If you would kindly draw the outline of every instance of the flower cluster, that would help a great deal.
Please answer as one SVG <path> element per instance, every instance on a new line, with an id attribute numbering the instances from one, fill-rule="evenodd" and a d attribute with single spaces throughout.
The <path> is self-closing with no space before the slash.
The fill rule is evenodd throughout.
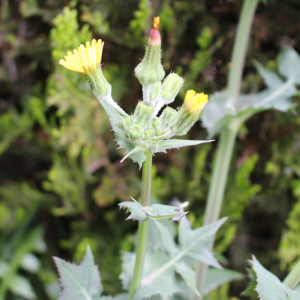
<path id="1" fill-rule="evenodd" d="M 158 117 L 161 108 L 173 102 L 183 84 L 184 80 L 177 74 L 171 73 L 163 80 L 165 73 L 161 61 L 161 38 L 159 30 L 159 25 L 160 21 L 159 17 L 155 17 L 153 21 L 153 25 L 149 35 L 147 48 L 143 59 L 139 65 L 135 68 L 135 74 L 142 86 L 143 90 L 143 100 L 138 103 L 133 115 L 129 115 L 111 98 L 111 86 L 107 81 L 103 75 L 101 67 L 101 60 L 103 48 L 103 41 L 94 39 L 91 43 L 87 42 L 85 46 L 81 45 L 72 52 L 68 52 L 64 60 L 60 60 L 59 63 L 68 69 L 79 73 L 85 76 L 90 84 L 96 97 L 98 98 L 108 114 L 114 130 L 116 131 L 116 137 L 117 141 L 128 153 L 126 157 L 130 155 L 131 159 L 133 153 L 144 152 L 149 150 L 153 152 L 165 151 L 168 145 L 172 147 L 189 145 L 181 143 L 184 140 L 170 140 L 178 142 L 166 143 L 171 137 L 186 134 L 197 120 L 199 119 L 204 108 L 208 101 L 208 96 L 203 93 L 197 93 L 191 89 L 187 91 L 184 102 L 181 108 L 177 111 L 167 106 Z"/>

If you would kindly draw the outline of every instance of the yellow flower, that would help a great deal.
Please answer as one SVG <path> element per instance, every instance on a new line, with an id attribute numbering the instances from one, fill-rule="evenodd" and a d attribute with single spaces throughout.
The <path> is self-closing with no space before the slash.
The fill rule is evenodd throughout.
<path id="1" fill-rule="evenodd" d="M 198 114 L 202 114 L 201 113 L 208 101 L 208 95 L 207 95 L 203 93 L 197 93 L 193 90 L 188 90 L 185 97 L 184 103 L 185 103 L 190 114 L 194 112 L 197 112 Z"/>
<path id="2" fill-rule="evenodd" d="M 73 50 L 73 54 L 70 50 L 65 57 L 65 60 L 60 60 L 59 63 L 68 69 L 79 73 L 85 75 L 88 73 L 92 73 L 96 71 L 100 67 L 104 42 L 100 38 L 97 42 L 94 38 L 91 43 L 87 42 L 85 47 L 81 44 L 78 48 Z"/>

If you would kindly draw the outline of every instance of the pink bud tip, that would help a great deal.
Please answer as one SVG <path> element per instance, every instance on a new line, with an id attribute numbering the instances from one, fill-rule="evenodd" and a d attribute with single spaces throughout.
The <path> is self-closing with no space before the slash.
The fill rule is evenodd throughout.
<path id="1" fill-rule="evenodd" d="M 148 43 L 153 46 L 160 44 L 161 44 L 161 38 L 159 30 L 160 18 L 158 17 L 154 17 L 153 21 L 153 25 L 149 35 Z"/>

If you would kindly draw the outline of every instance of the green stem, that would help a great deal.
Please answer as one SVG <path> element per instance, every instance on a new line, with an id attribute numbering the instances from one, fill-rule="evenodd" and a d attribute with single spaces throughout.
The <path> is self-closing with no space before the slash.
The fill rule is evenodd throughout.
<path id="1" fill-rule="evenodd" d="M 299 261 L 288 275 L 284 280 L 283 283 L 285 285 L 292 289 L 294 289 L 300 281 L 300 261 Z"/>
<path id="2" fill-rule="evenodd" d="M 136 292 L 139 288 L 141 284 L 142 274 L 143 272 L 144 260 L 146 249 L 147 238 L 149 221 L 146 221 L 139 224 L 138 233 L 136 256 L 134 271 L 133 279 L 130 288 L 129 296 L 129 300 L 132 300 Z M 145 153 L 146 159 L 143 164 L 142 186 L 141 203 L 144 206 L 150 206 L 151 181 L 152 165 L 152 153 L 149 151 Z"/>
<path id="3" fill-rule="evenodd" d="M 251 27 L 254 15 L 258 0 L 245 0 L 242 8 L 241 15 L 239 20 L 238 27 L 231 59 L 231 67 L 229 75 L 227 90 L 228 92 L 228 103 L 231 103 L 237 110 L 238 95 L 239 97 L 243 68 L 249 39 Z"/>
<path id="4" fill-rule="evenodd" d="M 232 128 L 227 128 L 222 132 L 219 146 L 215 163 L 214 163 L 212 180 L 210 186 L 207 202 L 204 219 L 204 225 L 210 224 L 218 220 L 220 215 L 225 188 L 231 160 L 238 128 L 234 127 Z M 208 269 L 208 265 L 203 263 L 198 263 L 196 267 L 197 279 L 197 288 L 200 293 L 204 293 L 203 292 Z M 194 295 L 194 299 L 201 299 L 196 295 Z M 211 248 L 213 246 L 211 243 Z"/>
<path id="5" fill-rule="evenodd" d="M 211 182 L 207 201 L 204 219 L 204 225 L 211 224 L 219 219 L 225 190 L 228 173 L 234 147 L 236 137 L 239 127 L 251 114 L 249 114 L 241 119 L 237 118 L 232 122 L 228 124 L 221 134 L 219 147 L 215 163 L 213 169 L 212 181 Z M 258 0 L 245 0 L 243 4 L 241 15 L 239 21 L 236 37 L 234 43 L 234 47 L 231 59 L 231 67 L 229 77 L 227 90 L 228 94 L 228 103 L 231 103 L 237 110 L 237 104 L 240 88 L 244 63 L 250 32 L 251 26 Z M 208 264 L 198 263 L 196 267 L 197 281 L 197 288 L 200 293 L 203 293 L 205 283 L 208 269 Z M 200 296 L 193 295 L 193 300 L 199 300 Z M 210 247 L 213 248 L 213 242 Z"/>

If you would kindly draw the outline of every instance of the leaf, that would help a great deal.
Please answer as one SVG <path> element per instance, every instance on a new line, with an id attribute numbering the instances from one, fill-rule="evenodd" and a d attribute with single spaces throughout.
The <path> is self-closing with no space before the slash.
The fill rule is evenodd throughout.
<path id="1" fill-rule="evenodd" d="M 285 285 L 284 284 L 280 284 L 281 288 L 282 287 L 286 293 L 291 299 L 292 300 L 300 300 L 300 293 L 299 293 L 296 291 L 294 291 Z"/>
<path id="2" fill-rule="evenodd" d="M 131 214 L 130 215 L 126 220 L 131 219 L 136 220 L 141 222 L 145 221 L 149 218 L 158 219 L 171 219 L 171 221 L 179 221 L 182 217 L 188 213 L 189 212 L 182 212 L 179 208 L 175 206 L 156 204 L 154 204 L 149 207 L 144 207 L 134 199 L 133 198 L 131 199 L 135 202 L 125 202 L 119 203 L 120 208 L 124 208 L 127 207 Z"/>
<path id="3" fill-rule="evenodd" d="M 93 255 L 89 246 L 87 246 L 87 250 L 84 258 L 82 262 L 79 266 L 67 262 L 54 256 L 54 260 L 57 266 L 60 276 L 60 280 L 63 288 L 63 292 L 60 296 L 59 300 L 99 300 L 103 289 L 102 286 L 98 269 L 96 265 L 94 265 L 94 259 Z"/>
<path id="4" fill-rule="evenodd" d="M 178 285 L 178 283 L 175 277 L 175 267 L 173 264 L 172 266 L 156 276 L 156 277 L 149 280 L 147 276 L 143 279 L 141 286 L 136 293 L 133 300 L 139 300 L 143 298 L 147 298 L 153 295 L 161 295 L 172 296 L 172 294 L 181 291 Z M 146 257 L 146 261 L 145 268 L 146 270 L 145 275 L 154 273 L 158 269 L 168 260 L 168 255 L 161 252 L 156 251 L 152 253 L 147 253 Z"/>
<path id="5" fill-rule="evenodd" d="M 249 285 L 246 290 L 241 293 L 241 295 L 249 296 L 253 296 L 258 297 L 258 294 L 256 290 L 255 290 L 257 282 L 257 277 L 255 271 L 252 269 L 247 269 L 248 273 L 248 277 L 252 280 L 251 281 Z"/>
<path id="6" fill-rule="evenodd" d="M 37 299 L 36 298 L 36 296 L 29 281 L 24 277 L 16 274 L 12 275 L 9 282 L 9 288 L 11 291 L 13 293 L 26 299 L 33 300 Z"/>
<path id="7" fill-rule="evenodd" d="M 223 284 L 231 281 L 240 280 L 244 278 L 244 275 L 238 272 L 232 270 L 226 269 L 221 270 L 213 268 L 209 268 L 205 284 L 203 293 L 206 294 L 215 289 L 219 286 Z"/>
<path id="8" fill-rule="evenodd" d="M 135 295 L 135 300 L 140 299 L 136 295 L 143 297 L 150 296 L 154 294 L 162 294 L 165 285 L 164 278 L 170 277 L 176 271 L 181 274 L 187 285 L 196 291 L 196 281 L 192 278 L 193 273 L 189 266 L 197 261 L 201 261 L 212 266 L 221 267 L 214 258 L 212 253 L 207 250 L 212 240 L 214 235 L 220 226 L 225 222 L 226 218 L 224 218 L 210 225 L 199 228 L 195 230 L 191 230 L 190 224 L 186 218 L 181 219 L 179 230 L 179 243 L 178 250 L 171 254 L 167 255 L 158 252 L 154 252 L 159 256 L 160 264 L 158 264 L 158 268 L 153 268 L 152 264 L 158 257 L 154 257 L 148 264 L 152 267 L 150 270 L 146 268 L 146 275 L 142 280 L 142 287 L 138 290 L 138 294 Z M 170 284 L 175 284 L 174 281 L 169 283 L 170 292 L 175 293 L 177 287 Z M 152 294 L 149 293 L 152 289 Z"/>
<path id="9" fill-rule="evenodd" d="M 197 291 L 196 278 L 196 274 L 190 266 L 183 262 L 180 262 L 176 264 L 176 270 L 182 277 L 193 292 L 198 296 L 200 296 L 200 294 L 198 290 Z"/>
<path id="10" fill-rule="evenodd" d="M 38 258 L 34 255 L 30 253 L 29 253 L 25 255 L 24 256 L 21 263 L 21 267 L 26 270 L 32 273 L 36 273 L 39 270 L 40 266 L 40 262 Z"/>
<path id="11" fill-rule="evenodd" d="M 120 277 L 121 278 L 123 287 L 125 290 L 129 290 L 130 284 L 132 280 L 134 267 L 135 263 L 135 253 L 124 251 L 123 250 L 121 254 L 122 262 L 122 271 Z"/>
<path id="12" fill-rule="evenodd" d="M 257 70 L 263 78 L 266 85 L 271 89 L 276 89 L 280 86 L 284 84 L 284 82 L 276 73 L 269 70 L 263 67 L 258 61 L 254 61 L 254 64 Z"/>
<path id="13" fill-rule="evenodd" d="M 166 226 L 162 224 L 161 220 L 150 219 L 149 222 L 148 239 L 149 243 L 152 242 L 151 246 L 155 249 L 160 249 L 168 253 L 173 254 L 178 251 L 177 247 L 174 240 L 174 237 L 171 232 Z"/>
<path id="14" fill-rule="evenodd" d="M 160 250 L 165 252 L 169 252 L 171 248 L 176 248 L 176 245 L 174 241 L 175 233 L 174 223 L 167 220 L 160 219 L 162 220 L 149 219 L 149 227 L 148 231 L 147 248 L 148 249 Z M 175 246 L 171 246 L 172 243 Z M 173 251 L 172 249 L 171 252 Z"/>
<path id="15" fill-rule="evenodd" d="M 286 47 L 281 50 L 281 51 L 279 55 L 279 72 L 288 79 L 293 78 L 295 83 L 300 84 L 300 58 L 297 52 L 291 47 Z"/>
<path id="16" fill-rule="evenodd" d="M 261 300 L 286 300 L 286 298 L 285 294 L 283 290 L 279 284 L 281 283 L 279 279 L 273 274 L 267 270 L 259 263 L 255 257 L 254 255 L 251 264 L 252 262 L 252 265 L 257 277 L 257 283 L 256 290 L 258 293 Z"/>
<path id="17" fill-rule="evenodd" d="M 175 139 L 171 139 L 169 140 L 165 140 L 159 141 L 156 150 L 155 148 L 153 153 L 160 152 L 165 152 L 167 149 L 184 147 L 187 146 L 191 146 L 214 141 L 215 140 L 191 140 Z"/>

